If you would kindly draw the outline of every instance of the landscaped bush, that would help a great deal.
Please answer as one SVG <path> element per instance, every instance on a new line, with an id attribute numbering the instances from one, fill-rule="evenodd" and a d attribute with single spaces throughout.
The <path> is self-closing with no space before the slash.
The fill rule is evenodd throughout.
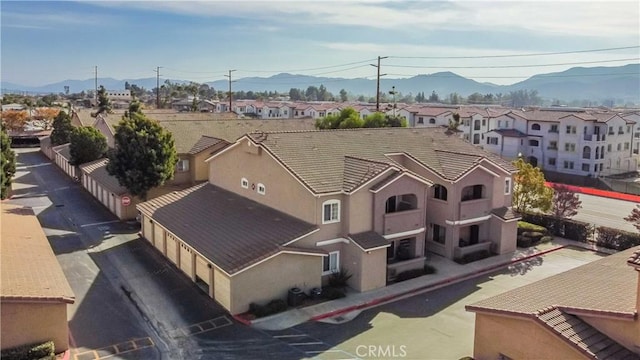
<path id="1" fill-rule="evenodd" d="M 521 234 L 523 238 L 529 238 L 534 242 L 538 242 L 545 234 L 541 232 L 525 232 Z"/>
<path id="2" fill-rule="evenodd" d="M 249 306 L 249 312 L 256 316 L 258 318 L 267 316 L 281 312 L 286 310 L 288 306 L 285 300 L 279 299 L 275 299 L 264 305 L 260 305 L 252 302 Z"/>
<path id="3" fill-rule="evenodd" d="M 13 348 L 3 350 L 0 354 L 0 358 L 4 360 L 32 360 L 36 359 L 41 360 L 55 360 L 55 347 L 53 341 L 49 341 L 44 343 L 39 344 L 25 345 Z"/>
<path id="4" fill-rule="evenodd" d="M 533 245 L 533 241 L 531 238 L 520 235 L 517 238 L 517 247 L 524 248 L 529 247 Z"/>
<path id="5" fill-rule="evenodd" d="M 554 237 L 552 236 L 543 236 L 540 240 L 539 242 L 542 243 L 547 243 L 553 241 Z"/>
<path id="6" fill-rule="evenodd" d="M 597 245 L 616 250 L 623 250 L 640 245 L 640 234 L 632 233 L 612 228 L 602 226 L 597 228 L 598 235 L 596 241 Z"/>
<path id="7" fill-rule="evenodd" d="M 425 264 L 423 270 L 424 270 L 424 274 L 433 274 L 437 273 L 437 269 L 433 266 L 428 264 Z"/>
<path id="8" fill-rule="evenodd" d="M 518 234 L 521 234 L 525 232 L 539 232 L 544 234 L 548 234 L 548 230 L 543 226 L 538 225 L 524 221 L 518 221 L 517 228 L 518 226 Z"/>
<path id="9" fill-rule="evenodd" d="M 529 213 L 522 214 L 522 218 L 525 222 L 536 225 L 544 227 L 547 231 L 547 232 L 555 235 L 561 235 L 556 232 L 558 232 L 557 219 L 549 215 Z"/>
<path id="10" fill-rule="evenodd" d="M 322 297 L 325 299 L 329 300 L 333 300 L 341 298 L 344 298 L 346 295 L 342 289 L 331 287 L 324 287 L 322 291 Z"/>
<path id="11" fill-rule="evenodd" d="M 424 269 L 420 268 L 418 269 L 414 269 L 408 270 L 401 272 L 396 275 L 395 280 L 397 282 L 399 282 L 419 277 L 425 274 Z"/>
<path id="12" fill-rule="evenodd" d="M 330 287 L 337 288 L 346 288 L 348 280 L 353 276 L 345 269 L 341 269 L 341 270 L 330 275 L 328 282 Z"/>
<path id="13" fill-rule="evenodd" d="M 551 234 L 573 240 L 577 241 L 586 242 L 592 238 L 593 228 L 590 224 L 574 220 L 566 219 L 559 219 L 549 215 L 526 213 L 522 214 L 523 220 L 529 223 L 538 225 L 547 228 L 545 235 Z M 520 221 L 518 233 L 522 233 L 520 230 Z"/>
<path id="14" fill-rule="evenodd" d="M 490 257 L 491 255 L 489 251 L 487 250 L 482 250 L 464 255 L 462 258 L 454 259 L 454 261 L 460 264 L 466 264 L 486 258 Z"/>

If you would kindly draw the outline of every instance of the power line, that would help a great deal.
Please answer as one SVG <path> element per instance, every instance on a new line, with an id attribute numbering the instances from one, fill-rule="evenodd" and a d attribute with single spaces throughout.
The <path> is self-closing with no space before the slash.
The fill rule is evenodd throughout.
<path id="1" fill-rule="evenodd" d="M 565 75 L 555 75 L 539 74 L 535 75 L 536 77 L 553 78 L 576 77 L 608 76 L 623 75 L 640 75 L 640 73 L 605 73 L 603 74 L 587 74 Z M 469 75 L 463 77 L 473 79 L 492 79 L 497 78 L 512 79 L 529 78 L 533 76 L 477 76 Z M 427 76 L 434 77 L 441 77 L 445 78 L 450 77 L 459 77 L 462 75 L 452 74 L 429 74 Z M 401 76 L 412 77 L 420 75 L 427 75 L 425 74 L 409 74 L 389 73 L 386 75 L 395 76 Z"/>
<path id="2" fill-rule="evenodd" d="M 389 56 L 389 58 L 404 59 L 471 59 L 494 58 L 522 57 L 539 56 L 559 55 L 570 54 L 586 53 L 593 52 L 600 52 L 620 50 L 635 49 L 640 48 L 637 44 L 636 46 L 631 46 L 611 48 L 592 49 L 586 50 L 580 50 L 559 52 L 537 53 L 519 54 L 497 55 L 464 56 L 393 56 Z"/>
<path id="3" fill-rule="evenodd" d="M 564 63 L 542 64 L 514 65 L 505 65 L 483 66 L 431 66 L 409 65 L 389 64 L 385 66 L 389 67 L 410 68 L 437 69 L 488 69 L 511 68 L 541 67 L 559 66 L 568 65 L 574 65 L 591 64 L 604 63 L 626 61 L 636 61 L 640 60 L 640 58 L 627 58 L 625 59 L 621 59 L 605 60 L 597 61 L 575 62 Z"/>

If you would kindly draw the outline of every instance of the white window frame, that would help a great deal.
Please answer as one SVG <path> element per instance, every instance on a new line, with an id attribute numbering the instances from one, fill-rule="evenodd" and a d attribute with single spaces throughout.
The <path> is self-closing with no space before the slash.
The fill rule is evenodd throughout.
<path id="1" fill-rule="evenodd" d="M 323 257 L 322 268 L 322 275 L 329 275 L 340 271 L 340 252 L 338 251 L 333 251 Z M 328 270 L 324 270 L 325 268 L 325 259 L 328 259 Z M 333 264 L 332 262 L 332 258 L 334 259 Z"/>
<path id="2" fill-rule="evenodd" d="M 340 222 L 340 200 L 332 199 L 333 200 L 328 200 L 322 203 L 322 224 L 327 224 Z M 325 220 L 325 208 L 327 205 L 331 206 L 336 205 L 337 207 L 337 214 L 335 220 L 331 215 L 329 220 Z M 332 207 L 330 207 L 330 211 L 333 213 Z"/>
<path id="3" fill-rule="evenodd" d="M 244 178 L 242 178 L 241 181 L 241 187 L 247 189 L 249 188 L 249 183 L 248 179 Z"/>
<path id="4" fill-rule="evenodd" d="M 258 183 L 256 188 L 258 193 L 262 195 L 265 195 L 266 193 L 266 188 L 264 184 L 260 183 Z"/>
<path id="5" fill-rule="evenodd" d="M 187 159 L 179 159 L 179 160 L 176 164 L 176 171 L 179 172 L 185 172 L 189 171 L 189 160 Z"/>
<path id="6" fill-rule="evenodd" d="M 506 179 L 505 177 L 505 195 L 507 195 L 511 194 L 511 178 L 507 177 Z"/>

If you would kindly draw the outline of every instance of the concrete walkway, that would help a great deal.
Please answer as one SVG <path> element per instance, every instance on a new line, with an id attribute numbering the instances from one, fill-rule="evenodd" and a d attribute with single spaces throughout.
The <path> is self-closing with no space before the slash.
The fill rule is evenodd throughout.
<path id="1" fill-rule="evenodd" d="M 290 310 L 270 316 L 253 320 L 246 320 L 240 316 L 236 316 L 237 320 L 263 330 L 283 330 L 311 320 L 333 323 L 341 323 L 351 320 L 363 310 L 433 290 L 485 274 L 515 263 L 521 262 L 568 246 L 577 247 L 609 254 L 615 251 L 592 245 L 556 237 L 553 241 L 523 249 L 519 248 L 513 253 L 494 256 L 465 265 L 461 265 L 443 257 L 431 254 L 427 262 L 437 269 L 437 273 L 397 283 L 381 288 L 365 292 L 348 292 L 346 297 L 309 306 Z"/>

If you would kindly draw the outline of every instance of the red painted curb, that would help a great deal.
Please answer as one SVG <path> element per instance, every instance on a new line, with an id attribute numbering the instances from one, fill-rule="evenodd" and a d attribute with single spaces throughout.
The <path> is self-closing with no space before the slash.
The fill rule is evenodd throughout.
<path id="1" fill-rule="evenodd" d="M 568 189 L 577 193 L 583 193 L 589 195 L 597 196 L 615 199 L 640 203 L 640 196 L 636 195 L 616 192 L 603 190 L 592 188 L 567 185 L 549 182 L 545 182 L 545 185 L 549 187 L 556 185 L 567 187 Z"/>
<path id="2" fill-rule="evenodd" d="M 252 322 L 249 320 L 242 317 L 238 315 L 232 315 L 233 318 L 237 321 L 245 325 L 250 326 L 252 325 Z"/>
<path id="3" fill-rule="evenodd" d="M 517 263 L 523 261 L 555 251 L 565 248 L 565 244 L 560 246 L 539 252 L 516 259 L 514 259 L 497 264 L 482 270 L 480 272 L 468 274 L 446 279 L 440 281 L 426 286 L 411 290 L 398 294 L 391 295 L 375 299 L 359 305 L 354 305 L 341 309 L 336 310 L 323 314 L 313 316 L 310 320 L 316 321 L 336 316 L 356 310 L 366 309 L 391 300 L 423 291 L 441 286 L 442 285 L 455 283 L 479 276 L 511 264 Z"/>
<path id="4" fill-rule="evenodd" d="M 70 350 L 66 350 L 59 358 L 57 356 L 56 359 L 63 360 L 69 360 L 71 355 L 71 351 Z"/>

